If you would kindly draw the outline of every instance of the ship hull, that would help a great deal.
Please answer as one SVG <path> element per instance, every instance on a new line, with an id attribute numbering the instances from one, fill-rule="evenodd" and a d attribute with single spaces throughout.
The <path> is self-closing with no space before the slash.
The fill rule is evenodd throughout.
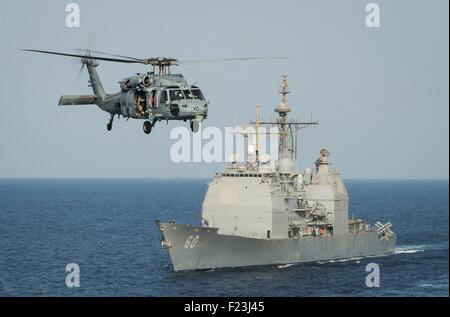
<path id="1" fill-rule="evenodd" d="M 311 262 L 358 257 L 374 256 L 394 253 L 396 238 L 386 239 L 380 239 L 375 231 L 362 232 L 355 234 L 347 234 L 324 236 L 313 236 L 291 239 L 258 239 L 246 237 L 219 234 L 217 228 L 201 227 L 171 223 L 163 223 L 157 222 L 163 237 L 163 243 L 168 249 L 174 271 L 194 270 L 266 265 L 278 265 L 305 262 Z"/>

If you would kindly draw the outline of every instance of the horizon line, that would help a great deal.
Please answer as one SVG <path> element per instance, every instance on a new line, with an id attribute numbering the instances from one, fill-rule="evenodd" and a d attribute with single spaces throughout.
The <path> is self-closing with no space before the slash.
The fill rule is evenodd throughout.
<path id="1" fill-rule="evenodd" d="M 193 177 L 183 176 L 163 177 L 141 176 L 134 176 L 130 177 L 116 176 L 92 176 L 94 177 L 86 176 L 0 176 L 0 180 L 15 179 L 21 180 L 46 179 L 53 179 L 57 180 L 70 179 L 80 179 L 78 180 L 87 179 L 110 180 L 171 180 L 175 179 L 188 180 L 196 180 L 213 179 L 210 177 Z M 385 180 L 398 181 L 400 180 L 403 181 L 449 181 L 449 178 L 371 178 L 369 177 L 365 178 L 359 177 L 347 178 L 343 177 L 343 180 L 368 180 L 381 181 Z"/>

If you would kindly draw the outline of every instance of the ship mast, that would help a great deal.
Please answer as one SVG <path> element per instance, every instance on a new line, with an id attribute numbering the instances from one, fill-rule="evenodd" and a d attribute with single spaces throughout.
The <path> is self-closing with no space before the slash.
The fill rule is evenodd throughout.
<path id="1" fill-rule="evenodd" d="M 256 120 L 255 124 L 256 132 L 256 148 L 255 152 L 256 156 L 256 164 L 258 167 L 260 162 L 259 157 L 259 134 L 260 118 L 260 106 L 259 103 L 256 107 Z"/>
<path id="2" fill-rule="evenodd" d="M 287 125 L 287 115 L 291 110 L 287 104 L 287 94 L 290 93 L 288 85 L 287 75 L 283 75 L 282 82 L 280 86 L 279 93 L 283 96 L 277 108 L 273 109 L 279 116 L 278 120 L 279 130 L 279 157 L 288 157 L 292 159 L 292 155 L 293 151 L 292 146 L 292 139 L 289 145 L 288 142 L 289 141 L 288 134 L 291 132 L 290 125 Z"/>
<path id="3" fill-rule="evenodd" d="M 303 122 L 295 120 L 295 121 L 287 119 L 287 114 L 292 111 L 287 102 L 287 94 L 290 93 L 288 80 L 287 79 L 287 75 L 283 75 L 281 84 L 279 90 L 279 92 L 282 96 L 280 103 L 274 110 L 278 115 L 277 122 L 261 122 L 259 118 L 259 105 L 257 108 L 256 122 L 251 123 L 255 124 L 257 129 L 260 125 L 273 126 L 275 123 L 278 127 L 279 132 L 279 169 L 280 167 L 280 162 L 283 161 L 289 165 L 293 166 L 295 164 L 296 156 L 296 144 L 294 136 L 296 136 L 296 132 L 301 129 L 310 126 L 319 125 L 318 121 Z M 259 141 L 258 137 L 258 133 L 256 133 L 257 137 L 257 151 L 259 150 L 258 145 Z M 258 159 L 258 151 L 257 153 L 257 161 Z M 292 163 L 287 163 L 288 160 Z"/>

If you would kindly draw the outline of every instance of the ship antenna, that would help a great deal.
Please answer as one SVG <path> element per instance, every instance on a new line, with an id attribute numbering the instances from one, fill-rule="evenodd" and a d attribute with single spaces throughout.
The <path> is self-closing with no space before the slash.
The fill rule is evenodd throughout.
<path id="1" fill-rule="evenodd" d="M 278 108 L 275 109 L 275 112 L 279 113 L 280 118 L 281 117 L 286 117 L 287 113 L 291 111 L 287 104 L 287 94 L 290 94 L 288 81 L 287 79 L 287 75 L 283 75 L 282 84 L 281 82 L 279 93 L 282 94 L 282 98 Z"/>
<path id="2" fill-rule="evenodd" d="M 256 105 L 256 119 L 255 123 L 256 133 L 256 153 L 255 151 L 256 157 L 256 162 L 258 167 L 259 165 L 259 128 L 261 120 L 260 119 L 260 104 Z"/>
<path id="3" fill-rule="evenodd" d="M 287 149 L 287 136 L 288 130 L 286 124 L 286 119 L 287 113 L 291 111 L 287 103 L 287 96 L 290 92 L 289 90 L 289 86 L 287 78 L 287 75 L 283 75 L 282 81 L 279 92 L 283 96 L 277 108 L 273 110 L 279 114 L 279 128 L 280 138 L 279 150 L 280 154 L 284 153 Z"/>

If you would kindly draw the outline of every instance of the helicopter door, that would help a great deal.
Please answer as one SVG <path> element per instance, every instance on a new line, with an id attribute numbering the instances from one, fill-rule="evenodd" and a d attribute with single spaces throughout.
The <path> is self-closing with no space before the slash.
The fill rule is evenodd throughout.
<path id="1" fill-rule="evenodd" d="M 170 105 L 169 109 L 171 114 L 175 117 L 177 117 L 179 115 L 180 109 L 180 103 L 185 99 L 181 89 L 171 89 L 170 91 L 169 89 Z"/>
<path id="2" fill-rule="evenodd" d="M 145 91 L 140 90 L 135 92 L 134 99 L 136 107 L 136 114 L 139 116 L 143 116 L 145 115 L 146 107 L 146 100 Z"/>
<path id="3" fill-rule="evenodd" d="M 160 90 L 158 94 L 158 98 L 157 107 L 160 107 L 165 106 L 168 100 L 167 95 L 167 91 L 165 90 Z"/>

